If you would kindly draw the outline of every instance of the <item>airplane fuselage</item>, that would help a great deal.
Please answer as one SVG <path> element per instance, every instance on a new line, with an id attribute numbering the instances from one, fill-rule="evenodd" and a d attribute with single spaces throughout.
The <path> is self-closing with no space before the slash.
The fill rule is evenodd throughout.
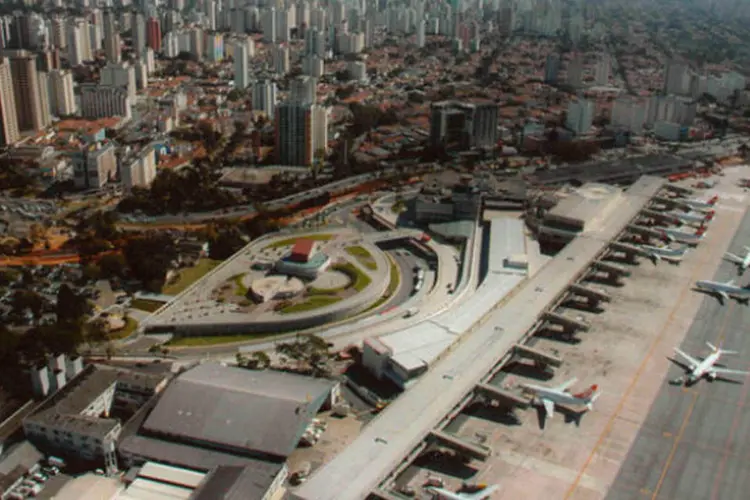
<path id="1" fill-rule="evenodd" d="M 692 212 L 690 213 L 684 213 L 670 212 L 667 214 L 682 222 L 695 223 L 702 223 L 706 222 L 710 220 L 711 214 L 699 213 Z"/>
<path id="2" fill-rule="evenodd" d="M 721 352 L 713 352 L 702 361 L 688 374 L 687 381 L 689 383 L 695 383 L 703 377 L 705 376 L 710 379 L 714 379 L 716 375 L 712 372 L 712 368 L 721 356 Z"/>
<path id="3" fill-rule="evenodd" d="M 672 229 L 661 227 L 657 227 L 654 229 L 662 232 L 676 241 L 689 244 L 696 244 L 702 240 L 705 233 L 698 234 Z"/>
<path id="4" fill-rule="evenodd" d="M 682 258 L 686 252 L 685 248 L 676 249 L 670 248 L 657 247 L 649 245 L 642 245 L 641 247 L 646 250 L 663 258 L 669 259 L 672 258 Z"/>
<path id="5" fill-rule="evenodd" d="M 528 384 L 523 387 L 534 393 L 535 400 L 540 400 L 545 399 L 551 401 L 556 404 L 567 405 L 584 405 L 587 403 L 582 399 L 577 397 L 567 392 L 553 390 L 532 384 Z"/>
<path id="6" fill-rule="evenodd" d="M 732 296 L 743 297 L 750 297 L 750 289 L 718 282 L 707 280 L 701 280 L 696 282 L 696 287 L 703 290 L 717 293 L 721 293 Z"/>

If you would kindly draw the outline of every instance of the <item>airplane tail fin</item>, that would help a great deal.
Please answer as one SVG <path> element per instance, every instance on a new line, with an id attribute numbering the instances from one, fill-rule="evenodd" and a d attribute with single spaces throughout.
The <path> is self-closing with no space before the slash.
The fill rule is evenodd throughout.
<path id="1" fill-rule="evenodd" d="M 595 396 L 598 389 L 598 385 L 594 384 L 587 389 L 582 392 L 572 395 L 576 398 L 580 399 L 587 400 L 586 404 L 590 404 L 595 399 L 591 396 Z"/>
<path id="2" fill-rule="evenodd" d="M 705 234 L 706 230 L 706 228 L 704 224 L 701 224 L 701 225 L 698 229 L 695 234 L 696 236 L 701 237 Z"/>
<path id="3" fill-rule="evenodd" d="M 707 203 L 712 206 L 716 204 L 719 200 L 719 196 L 718 195 L 714 195 Z"/>

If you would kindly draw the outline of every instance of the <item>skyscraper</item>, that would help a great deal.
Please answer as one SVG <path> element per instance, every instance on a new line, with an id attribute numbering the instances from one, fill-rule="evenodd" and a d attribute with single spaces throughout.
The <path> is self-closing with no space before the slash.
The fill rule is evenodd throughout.
<path id="1" fill-rule="evenodd" d="M 18 130 L 23 131 L 29 130 L 37 131 L 47 127 L 50 121 L 48 110 L 45 105 L 36 66 L 36 57 L 33 53 L 23 50 L 7 51 L 10 61 L 18 121 Z"/>
<path id="2" fill-rule="evenodd" d="M 111 10 L 106 10 L 103 15 L 103 34 L 105 54 L 109 62 L 118 63 L 121 61 L 121 49 L 120 36 L 115 23 L 115 17 Z"/>
<path id="3" fill-rule="evenodd" d="M 0 58 L 0 146 L 5 146 L 13 144 L 20 138 L 14 93 L 13 82 L 10 65 L 8 59 Z"/>
<path id="4" fill-rule="evenodd" d="M 70 70 L 53 70 L 49 72 L 50 84 L 50 104 L 52 114 L 58 116 L 66 116 L 75 114 L 77 110 L 76 105 L 73 86 L 73 78 Z"/>
<path id="5" fill-rule="evenodd" d="M 552 53 L 547 56 L 545 67 L 545 74 L 544 79 L 545 83 L 550 84 L 556 84 L 558 79 L 558 75 L 560 67 L 560 56 L 556 53 Z"/>
<path id="6" fill-rule="evenodd" d="M 234 71 L 234 80 L 235 88 L 240 89 L 245 89 L 250 85 L 249 72 L 248 49 L 247 43 L 244 41 L 235 42 L 233 49 Z"/>
<path id="7" fill-rule="evenodd" d="M 161 52 L 162 37 L 160 25 L 159 21 L 155 17 L 150 17 L 147 22 L 146 27 L 146 37 L 148 46 L 152 48 L 156 52 Z"/>
<path id="8" fill-rule="evenodd" d="M 142 53 L 146 46 L 146 24 L 143 16 L 140 12 L 132 15 L 131 20 L 131 31 L 132 35 L 133 49 L 137 57 L 141 57 Z"/>
<path id="9" fill-rule="evenodd" d="M 592 125 L 595 110 L 595 106 L 594 102 L 584 99 L 578 99 L 580 100 L 570 102 L 568 107 L 566 121 L 566 127 L 578 135 L 588 132 Z"/>
<path id="10" fill-rule="evenodd" d="M 267 80 L 255 83 L 252 94 L 252 104 L 253 110 L 265 113 L 269 118 L 273 119 L 277 100 L 277 87 L 275 82 Z"/>
<path id="11" fill-rule="evenodd" d="M 320 110 L 320 106 L 312 104 L 302 104 L 294 102 L 285 102 L 276 107 L 275 129 L 276 133 L 275 149 L 277 162 L 282 165 L 305 166 L 313 165 L 316 153 L 320 148 L 325 148 L 325 144 L 317 144 L 321 139 L 320 127 L 327 127 L 325 116 Z"/>

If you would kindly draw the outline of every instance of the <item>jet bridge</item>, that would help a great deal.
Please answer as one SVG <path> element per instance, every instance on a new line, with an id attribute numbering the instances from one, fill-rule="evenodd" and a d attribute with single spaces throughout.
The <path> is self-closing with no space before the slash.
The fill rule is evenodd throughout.
<path id="1" fill-rule="evenodd" d="M 594 305 L 603 302 L 611 303 L 611 296 L 602 290 L 591 288 L 578 283 L 570 285 L 568 290 L 573 294 L 584 297 L 587 299 L 590 304 Z"/>
<path id="2" fill-rule="evenodd" d="M 503 403 L 507 403 L 511 406 L 516 407 L 527 408 L 529 404 L 529 400 L 509 391 L 503 389 L 499 387 L 484 383 L 478 383 L 475 388 L 475 392 L 489 399 Z"/>
<path id="3" fill-rule="evenodd" d="M 616 241 L 609 243 L 609 249 L 619 252 L 624 253 L 629 259 L 634 260 L 636 256 L 650 257 L 650 253 L 636 245 Z"/>
<path id="4" fill-rule="evenodd" d="M 492 450 L 488 447 L 478 444 L 468 442 L 452 434 L 439 430 L 432 430 L 429 434 L 428 441 L 436 442 L 441 445 L 452 449 L 461 454 L 466 455 L 481 461 L 486 460 L 491 454 Z"/>
<path id="5" fill-rule="evenodd" d="M 552 323 L 560 325 L 567 330 L 578 330 L 586 332 L 592 327 L 588 322 L 570 317 L 554 312 L 545 312 L 542 316 L 542 320 Z"/>
<path id="6" fill-rule="evenodd" d="M 678 199 L 662 197 L 663 196 L 658 196 L 651 199 L 654 201 L 663 204 L 671 208 L 677 208 L 689 211 L 693 208 L 688 204 Z"/>
<path id="7" fill-rule="evenodd" d="M 598 260 L 593 262 L 592 263 L 592 267 L 600 271 L 606 272 L 613 276 L 621 276 L 628 277 L 631 275 L 630 271 L 622 267 L 615 264 Z"/>
<path id="8" fill-rule="evenodd" d="M 662 239 L 665 234 L 661 231 L 644 226 L 634 224 L 630 224 L 626 229 L 630 232 L 640 234 L 646 236 Z"/>
<path id="9" fill-rule="evenodd" d="M 673 224 L 679 222 L 679 221 L 675 216 L 670 214 L 649 209 L 642 209 L 641 214 L 654 219 L 668 222 Z"/>
<path id="10" fill-rule="evenodd" d="M 551 366 L 556 368 L 561 366 L 563 362 L 562 359 L 557 357 L 530 347 L 516 343 L 513 348 L 513 355 L 532 360 L 539 366 L 545 368 Z"/>

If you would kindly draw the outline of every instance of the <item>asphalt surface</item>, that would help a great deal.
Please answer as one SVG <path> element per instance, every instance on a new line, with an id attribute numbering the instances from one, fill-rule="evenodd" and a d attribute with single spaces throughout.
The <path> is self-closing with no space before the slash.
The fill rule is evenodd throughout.
<path id="1" fill-rule="evenodd" d="M 675 364 L 669 371 L 642 427 L 606 498 L 613 500 L 640 498 L 665 499 L 741 499 L 750 497 L 750 416 L 747 397 L 750 390 L 750 377 L 733 377 L 738 383 L 701 381 L 689 389 L 667 383 L 685 373 Z M 702 301 L 698 313 L 680 348 L 691 355 L 705 357 L 709 352 L 705 342 L 740 352 L 738 356 L 727 356 L 718 361 L 732 369 L 750 370 L 750 335 L 746 332 L 750 320 L 750 307 L 731 301 L 723 307 L 714 297 L 706 296 Z M 733 253 L 744 254 L 743 246 L 750 244 L 750 215 L 746 213 L 729 249 Z M 723 261 L 713 278 L 718 281 L 736 279 L 738 284 L 746 285 L 750 280 L 750 271 L 740 278 L 736 265 Z"/>

